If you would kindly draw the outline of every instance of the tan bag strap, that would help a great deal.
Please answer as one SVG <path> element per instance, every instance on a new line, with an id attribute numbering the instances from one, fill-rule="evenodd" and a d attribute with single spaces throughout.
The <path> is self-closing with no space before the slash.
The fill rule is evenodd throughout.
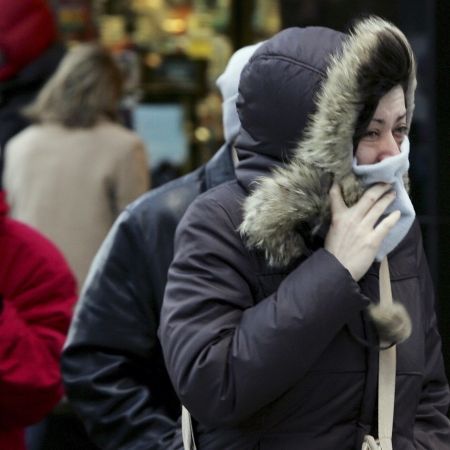
<path id="1" fill-rule="evenodd" d="M 191 415 L 187 409 L 182 405 L 182 421 L 181 419 L 182 425 L 182 434 L 183 444 L 184 450 L 196 450 L 196 444 L 195 444 L 193 428 Z"/>
<path id="2" fill-rule="evenodd" d="M 379 444 L 382 450 L 392 450 L 392 436 L 394 412 L 396 371 L 396 347 L 395 345 L 384 350 L 380 350 L 379 357 L 378 403 L 378 426 Z M 387 257 L 385 257 L 380 264 L 379 278 L 380 302 L 382 306 L 392 304 L 392 296 L 389 269 Z M 390 344 L 387 342 L 380 342 L 381 348 Z"/>

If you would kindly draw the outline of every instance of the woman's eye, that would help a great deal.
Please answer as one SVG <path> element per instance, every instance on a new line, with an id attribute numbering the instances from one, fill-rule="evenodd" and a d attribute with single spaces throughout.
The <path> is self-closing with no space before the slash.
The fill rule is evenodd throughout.
<path id="1" fill-rule="evenodd" d="M 408 133 L 408 127 L 406 126 L 399 126 L 394 130 L 396 134 L 403 136 L 407 135 Z"/>
<path id="2" fill-rule="evenodd" d="M 379 132 L 375 130 L 368 130 L 364 133 L 363 138 L 370 139 L 375 139 L 379 136 Z"/>

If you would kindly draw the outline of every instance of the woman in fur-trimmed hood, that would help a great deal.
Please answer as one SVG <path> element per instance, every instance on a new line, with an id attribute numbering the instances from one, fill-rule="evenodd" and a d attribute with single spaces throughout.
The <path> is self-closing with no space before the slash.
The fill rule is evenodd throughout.
<path id="1" fill-rule="evenodd" d="M 286 29 L 259 47 L 241 75 L 238 106 L 242 127 L 235 146 L 240 161 L 236 169 L 237 181 L 226 183 L 198 198 L 188 210 L 177 231 L 174 260 L 171 267 L 162 311 L 160 335 L 168 370 L 178 395 L 193 417 L 198 449 L 360 449 L 365 434 L 377 435 L 377 399 L 378 356 L 380 345 L 396 344 L 397 356 L 393 449 L 450 449 L 450 423 L 446 416 L 450 397 L 444 370 L 434 308 L 433 290 L 422 246 L 420 231 L 407 191 L 409 141 L 407 135 L 414 107 L 415 63 L 409 43 L 396 27 L 376 17 L 360 21 L 349 36 L 321 27 Z M 394 306 L 387 310 L 379 307 L 378 263 L 388 257 Z"/>

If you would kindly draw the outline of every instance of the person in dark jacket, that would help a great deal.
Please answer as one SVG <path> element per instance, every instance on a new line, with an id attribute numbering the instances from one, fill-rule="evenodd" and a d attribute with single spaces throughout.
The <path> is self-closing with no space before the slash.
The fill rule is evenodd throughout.
<path id="1" fill-rule="evenodd" d="M 25 450 L 24 428 L 44 418 L 64 395 L 59 364 L 60 356 L 77 296 L 77 288 L 75 279 L 59 250 L 39 232 L 7 216 L 8 208 L 4 191 L 0 187 L 0 366 L 0 449 Z"/>
<path id="2" fill-rule="evenodd" d="M 235 177 L 232 159 L 232 145 L 239 128 L 236 106 L 237 88 L 241 70 L 259 44 L 237 50 L 217 84 L 224 99 L 223 110 L 225 144 L 206 165 L 185 176 L 148 193 L 132 204 L 120 215 L 94 260 L 80 298 L 65 347 L 62 362 L 63 377 L 69 401 L 81 417 L 92 440 L 103 449 L 164 450 L 182 448 L 181 431 L 177 421 L 180 414 L 180 405 L 166 372 L 158 339 L 156 335 L 168 268 L 173 256 L 173 239 L 176 227 L 189 204 L 201 193 Z"/>
<path id="3" fill-rule="evenodd" d="M 47 80 L 55 70 L 63 56 L 65 51 L 64 46 L 58 40 L 56 24 L 48 4 L 45 0 L 22 0 L 18 2 L 7 0 L 0 0 L 0 149 L 0 180 L 2 171 L 3 151 L 8 140 L 29 125 L 29 120 L 22 115 L 21 110 L 33 100 Z"/>
<path id="4" fill-rule="evenodd" d="M 305 449 L 312 450 L 361 449 L 365 434 L 377 437 L 377 383 L 380 346 L 397 344 L 396 394 L 393 427 L 393 449 L 450 450 L 449 390 L 443 367 L 440 338 L 437 327 L 432 286 L 417 221 L 406 190 L 408 143 L 407 135 L 414 107 L 415 65 L 411 47 L 400 29 L 376 17 L 361 20 L 349 35 L 320 27 L 285 29 L 259 48 L 242 72 L 237 105 L 242 125 L 235 144 L 239 161 L 235 171 L 237 178 L 203 194 L 190 206 L 176 230 L 174 259 L 170 268 L 161 315 L 159 334 L 167 368 L 177 394 L 192 416 L 197 449 Z M 387 310 L 378 304 L 378 271 L 388 254 L 394 305 Z"/>

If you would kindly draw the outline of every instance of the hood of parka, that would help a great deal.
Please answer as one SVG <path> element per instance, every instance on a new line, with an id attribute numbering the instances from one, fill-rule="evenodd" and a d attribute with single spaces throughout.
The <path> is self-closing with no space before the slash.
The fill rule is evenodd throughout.
<path id="1" fill-rule="evenodd" d="M 414 107 L 414 93 L 416 85 L 414 58 L 405 36 L 393 25 L 378 18 L 369 18 L 360 22 L 349 35 L 345 35 L 329 29 L 317 27 L 288 29 L 278 34 L 258 49 L 241 75 L 240 96 L 237 104 L 242 126 L 236 144 L 240 162 L 236 172 L 237 177 L 251 191 L 243 206 L 244 215 L 240 230 L 248 246 L 264 251 L 269 265 L 280 267 L 286 266 L 305 252 L 307 239 L 329 221 L 330 212 L 328 192 L 332 178 L 341 184 L 346 202 L 350 205 L 357 201 L 364 190 L 352 171 L 353 139 L 357 119 L 362 108 L 359 81 L 363 68 L 370 67 L 370 59 L 376 50 L 383 33 L 391 33 L 406 46 L 411 55 L 412 65 L 406 94 L 407 120 L 409 127 Z M 255 179 L 255 172 L 262 176 Z"/>
<path id="2" fill-rule="evenodd" d="M 241 129 L 235 144 L 241 161 L 246 159 L 247 151 L 269 157 L 283 162 L 291 157 L 301 137 L 309 116 L 315 108 L 314 97 L 325 77 L 331 54 L 340 49 L 345 35 L 330 29 L 319 27 L 309 27 L 307 28 L 290 28 L 279 33 L 256 50 L 249 63 L 243 70 L 241 74 L 237 107 L 241 123 Z"/>

